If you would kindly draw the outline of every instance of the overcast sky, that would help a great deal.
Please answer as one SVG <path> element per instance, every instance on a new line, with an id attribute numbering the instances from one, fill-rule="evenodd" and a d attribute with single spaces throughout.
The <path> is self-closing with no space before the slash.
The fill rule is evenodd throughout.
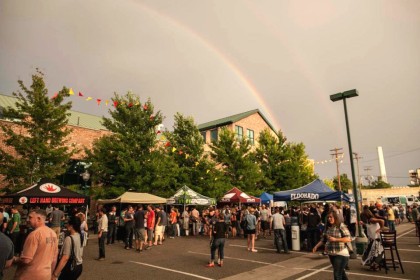
<path id="1" fill-rule="evenodd" d="M 364 168 L 371 165 L 370 175 L 379 176 L 377 146 L 383 146 L 388 181 L 396 186 L 408 184 L 408 170 L 420 167 L 420 1 L 280 1 L 260 1 L 132 0 L 97 0 L 83 1 L 47 0 L 29 1 L 1 0 L 0 5 L 0 93 L 9 94 L 18 89 L 17 80 L 22 79 L 28 83 L 37 66 L 44 72 L 51 96 L 64 85 L 93 98 L 108 99 L 115 92 L 123 94 L 130 90 L 145 100 L 150 97 L 152 102 L 166 117 L 164 124 L 171 130 L 175 112 L 193 116 L 197 124 L 259 108 L 277 129 L 281 129 L 290 141 L 305 143 L 309 157 L 318 162 L 332 159 L 330 149 L 343 147 L 344 157 L 339 169 L 350 176 L 350 163 L 342 102 L 331 103 L 328 95 L 356 88 L 360 96 L 347 100 L 353 151 L 364 157 L 359 161 L 361 175 L 366 175 Z M 73 110 L 100 115 L 106 114 L 108 107 L 73 96 Z M 335 161 L 315 165 L 315 170 L 322 179 L 336 176 Z"/>

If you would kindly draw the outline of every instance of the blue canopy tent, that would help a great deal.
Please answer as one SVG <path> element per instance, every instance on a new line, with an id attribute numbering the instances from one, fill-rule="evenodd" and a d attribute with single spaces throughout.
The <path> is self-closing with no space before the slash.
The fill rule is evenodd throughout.
<path id="1" fill-rule="evenodd" d="M 273 201 L 344 201 L 348 202 L 351 200 L 347 194 L 337 191 L 333 190 L 320 180 L 317 179 L 312 182 L 302 187 L 296 189 L 284 191 L 275 192 L 273 196 Z"/>
<path id="2" fill-rule="evenodd" d="M 272 195 L 268 193 L 264 192 L 265 193 L 262 193 L 260 197 L 261 201 L 261 204 L 270 204 L 273 200 L 273 195 Z"/>

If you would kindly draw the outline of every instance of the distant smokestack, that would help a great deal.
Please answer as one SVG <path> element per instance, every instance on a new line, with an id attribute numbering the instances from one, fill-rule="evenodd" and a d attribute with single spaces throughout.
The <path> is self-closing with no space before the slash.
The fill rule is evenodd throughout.
<path id="1" fill-rule="evenodd" d="M 378 153 L 379 163 L 380 172 L 381 180 L 386 183 L 388 183 L 386 172 L 385 164 L 384 160 L 383 151 L 381 146 L 378 146 L 377 149 Z"/>

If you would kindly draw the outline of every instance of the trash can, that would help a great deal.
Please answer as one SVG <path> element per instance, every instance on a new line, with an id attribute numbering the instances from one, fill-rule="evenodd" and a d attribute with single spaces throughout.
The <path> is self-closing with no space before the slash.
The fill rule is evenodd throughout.
<path id="1" fill-rule="evenodd" d="M 300 229 L 299 225 L 295 224 L 292 224 L 291 229 L 292 248 L 293 251 L 300 251 Z"/>

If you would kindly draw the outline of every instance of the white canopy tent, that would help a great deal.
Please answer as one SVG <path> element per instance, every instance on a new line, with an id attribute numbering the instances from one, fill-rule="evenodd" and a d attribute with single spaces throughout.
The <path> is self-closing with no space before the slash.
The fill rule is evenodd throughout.
<path id="1" fill-rule="evenodd" d="M 103 204 L 122 203 L 143 204 L 166 204 L 166 199 L 151 194 L 145 193 L 129 192 L 125 192 L 125 193 L 118 197 L 114 199 L 100 199 L 99 198 L 98 203 Z"/>

